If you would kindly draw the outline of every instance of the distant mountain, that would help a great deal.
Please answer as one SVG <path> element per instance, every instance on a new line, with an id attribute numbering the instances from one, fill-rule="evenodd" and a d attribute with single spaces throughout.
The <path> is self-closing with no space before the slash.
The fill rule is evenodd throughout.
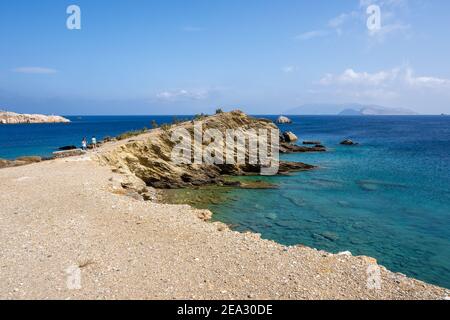
<path id="1" fill-rule="evenodd" d="M 346 104 L 306 104 L 302 106 L 286 111 L 285 114 L 290 115 L 344 115 L 348 116 L 389 115 L 415 115 L 418 114 L 408 109 L 400 108 L 391 108 L 382 106 L 374 105 L 366 105 L 354 103 L 350 103 Z"/>
<path id="2" fill-rule="evenodd" d="M 361 111 L 353 109 L 345 109 L 339 113 L 339 115 L 346 116 L 358 116 L 362 115 Z"/>
<path id="3" fill-rule="evenodd" d="M 346 109 L 339 113 L 339 115 L 349 115 L 356 116 L 354 115 L 366 116 L 389 115 L 416 115 L 418 114 L 410 110 L 402 108 L 390 108 L 378 106 L 366 106 L 356 110 L 354 109 Z"/>

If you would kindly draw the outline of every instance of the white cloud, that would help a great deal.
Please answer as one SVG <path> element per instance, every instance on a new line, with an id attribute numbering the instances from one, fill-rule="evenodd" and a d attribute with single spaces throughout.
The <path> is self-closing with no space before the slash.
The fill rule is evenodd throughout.
<path id="1" fill-rule="evenodd" d="M 362 12 L 353 11 L 348 13 L 343 13 L 333 18 L 328 21 L 328 26 L 336 31 L 338 35 L 342 35 L 344 24 L 351 20 L 358 19 L 362 20 Z"/>
<path id="2" fill-rule="evenodd" d="M 354 84 L 361 85 L 380 85 L 384 83 L 389 80 L 396 78 L 398 73 L 398 69 L 394 69 L 386 71 L 380 71 L 375 73 L 361 72 L 357 72 L 350 68 L 345 70 L 342 74 L 336 75 L 331 74 L 327 74 L 321 79 L 319 83 L 323 85 L 337 84 L 342 85 L 350 85 Z"/>
<path id="3" fill-rule="evenodd" d="M 297 40 L 310 40 L 316 38 L 323 37 L 329 34 L 327 33 L 329 32 L 322 30 L 315 30 L 307 32 L 306 32 L 299 35 L 294 38 Z"/>
<path id="4" fill-rule="evenodd" d="M 191 90 L 182 89 L 178 90 L 171 90 L 163 91 L 157 94 L 156 98 L 163 101 L 174 102 L 192 100 L 204 100 L 208 98 L 209 96 L 209 91 L 207 90 Z"/>
<path id="5" fill-rule="evenodd" d="M 41 67 L 21 67 L 11 70 L 16 73 L 31 74 L 52 74 L 57 73 L 57 70 L 49 68 Z"/>
<path id="6" fill-rule="evenodd" d="M 345 70 L 343 73 L 336 75 L 330 73 L 325 75 L 318 83 L 325 86 L 334 85 L 344 87 L 344 86 L 356 88 L 370 87 L 381 88 L 387 88 L 394 89 L 400 87 L 412 87 L 432 88 L 437 89 L 445 87 L 450 87 L 450 80 L 447 79 L 429 76 L 415 76 L 412 68 L 408 67 L 399 67 L 388 70 L 382 70 L 374 73 L 364 72 L 358 72 L 350 68 Z"/>
<path id="7" fill-rule="evenodd" d="M 442 78 L 427 76 L 417 76 L 419 77 L 414 76 L 414 72 L 411 68 L 407 68 L 405 74 L 405 81 L 410 85 L 415 87 L 438 88 L 448 87 L 450 90 L 450 79 L 446 79 Z"/>

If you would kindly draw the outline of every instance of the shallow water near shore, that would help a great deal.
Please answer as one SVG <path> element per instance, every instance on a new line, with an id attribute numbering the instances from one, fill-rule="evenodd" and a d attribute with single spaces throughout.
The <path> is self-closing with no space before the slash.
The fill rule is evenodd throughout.
<path id="1" fill-rule="evenodd" d="M 263 238 L 270 239 L 288 245 L 301 244 L 332 252 L 350 251 L 355 255 L 367 255 L 377 258 L 380 263 L 390 269 L 431 283 L 450 288 L 450 117 L 346 117 L 302 116 L 292 117 L 294 124 L 281 126 L 281 130 L 290 130 L 297 134 L 301 140 L 319 140 L 329 148 L 328 153 L 297 154 L 282 156 L 284 160 L 299 161 L 319 166 L 316 170 L 296 173 L 288 176 L 239 178 L 245 180 L 262 180 L 277 186 L 273 189 L 202 188 L 197 190 L 184 190 L 175 192 L 174 201 L 187 202 L 196 206 L 210 208 L 214 213 L 213 219 L 230 224 L 234 230 L 260 232 Z M 48 155 L 58 147 L 65 145 L 78 144 L 83 136 L 96 135 L 99 139 L 150 125 L 152 118 L 161 123 L 170 122 L 172 117 L 72 117 L 73 124 L 0 126 L 0 158 L 10 159 L 25 155 Z M 350 138 L 362 144 L 352 147 L 339 146 L 339 141 Z"/>
<path id="2" fill-rule="evenodd" d="M 394 271 L 450 289 L 450 120 L 443 117 L 383 117 L 377 118 L 341 117 L 292 117 L 296 124 L 281 126 L 285 130 L 291 130 L 303 140 L 321 140 L 330 150 L 326 153 L 282 155 L 285 160 L 300 161 L 319 166 L 317 170 L 295 173 L 288 176 L 239 178 L 245 180 L 260 179 L 277 185 L 277 189 L 253 190 L 228 188 L 211 190 L 204 190 L 205 196 L 200 196 L 201 190 L 194 191 L 190 203 L 214 211 L 213 219 L 230 224 L 235 230 L 261 233 L 263 238 L 270 239 L 288 245 L 302 244 L 335 253 L 348 250 L 355 255 L 366 255 L 374 257 L 383 265 Z M 339 142 L 346 137 L 362 143 L 353 147 L 340 146 Z M 214 202 L 206 203 L 213 196 Z M 181 198 L 190 196 L 185 193 Z"/>

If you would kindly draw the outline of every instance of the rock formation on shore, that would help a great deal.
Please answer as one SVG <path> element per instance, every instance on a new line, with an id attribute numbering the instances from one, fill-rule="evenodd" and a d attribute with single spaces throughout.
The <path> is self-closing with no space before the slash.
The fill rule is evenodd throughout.
<path id="1" fill-rule="evenodd" d="M 293 143 L 297 141 L 298 139 L 298 138 L 293 132 L 289 131 L 288 132 L 284 132 L 282 135 L 282 139 L 281 140 L 288 143 Z"/>
<path id="2" fill-rule="evenodd" d="M 176 188 L 214 184 L 225 184 L 223 175 L 251 175 L 260 173 L 261 165 L 250 165 L 247 160 L 245 165 L 239 164 L 177 164 L 171 160 L 171 154 L 175 144 L 171 139 L 171 132 L 176 129 L 183 128 L 192 134 L 194 130 L 194 122 L 188 121 L 169 128 L 158 129 L 141 136 L 141 139 L 134 139 L 126 142 L 108 152 L 103 153 L 101 157 L 104 162 L 114 167 L 119 172 L 129 175 L 134 175 L 150 186 L 157 188 Z M 203 132 L 208 129 L 217 129 L 223 133 L 229 129 L 239 129 L 248 134 L 251 129 L 257 130 L 262 129 L 272 130 L 277 128 L 271 121 L 253 118 L 239 111 L 235 111 L 227 113 L 223 113 L 201 119 L 196 123 L 201 123 Z M 284 174 L 291 171 L 297 171 L 313 169 L 315 167 L 304 163 L 288 162 L 279 162 L 279 173 Z M 224 150 L 215 148 L 214 152 L 223 154 Z M 246 160 L 249 156 L 249 151 L 246 147 Z M 285 144 L 281 143 L 281 147 Z"/>
<path id="3" fill-rule="evenodd" d="M 276 122 L 278 124 L 291 124 L 292 122 L 292 120 L 287 117 L 283 116 L 282 116 L 278 117 L 278 118 Z"/>
<path id="4" fill-rule="evenodd" d="M 50 115 L 50 116 L 38 114 L 20 114 L 12 112 L 0 111 L 0 124 L 21 124 L 25 123 L 29 124 L 38 123 L 68 123 L 71 121 L 61 116 Z"/>
<path id="5" fill-rule="evenodd" d="M 15 160 L 10 160 L 0 159 L 0 169 L 2 168 L 15 167 L 34 163 L 41 162 L 42 158 L 38 156 L 29 156 L 27 157 L 22 157 L 18 158 Z"/>

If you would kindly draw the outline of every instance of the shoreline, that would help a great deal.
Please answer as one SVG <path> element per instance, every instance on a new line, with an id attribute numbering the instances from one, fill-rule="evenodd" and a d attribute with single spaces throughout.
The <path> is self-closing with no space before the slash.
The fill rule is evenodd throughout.
<path id="1" fill-rule="evenodd" d="M 31 165 L 0 170 L 1 201 L 7 205 L 1 215 L 2 254 L 5 259 L 1 267 L 3 280 L 0 290 L 0 297 L 6 299 L 263 299 L 446 299 L 450 291 L 389 271 L 381 266 L 382 290 L 367 289 L 367 266 L 377 264 L 374 258 L 356 257 L 345 254 L 332 254 L 300 245 L 287 247 L 269 240 L 262 240 L 258 234 L 234 232 L 222 223 L 208 221 L 212 213 L 207 210 L 198 210 L 186 205 L 168 205 L 133 199 L 132 195 L 124 193 L 121 185 L 127 178 L 98 163 L 97 155 L 90 155 L 53 160 Z M 67 290 L 65 270 L 71 265 L 82 265 L 83 287 L 79 290 Z M 41 196 L 37 198 L 31 190 L 38 190 Z"/>
<path id="2" fill-rule="evenodd" d="M 148 133 L 125 140 L 106 143 L 95 153 L 0 170 L 0 198 L 4 206 L 0 218 L 2 253 L 5 262 L 0 267 L 4 281 L 0 288 L 0 298 L 39 299 L 228 299 L 444 299 L 450 295 L 449 290 L 412 279 L 379 266 L 382 282 L 381 290 L 368 288 L 367 267 L 377 265 L 374 258 L 352 256 L 347 253 L 333 254 L 303 246 L 284 246 L 273 241 L 261 239 L 259 234 L 233 232 L 224 223 L 207 222 L 211 217 L 212 211 L 195 209 L 186 205 L 173 205 L 144 201 L 130 186 L 139 182 L 128 174 L 121 173 L 102 160 L 103 155 L 127 144 L 147 139 Z M 71 290 L 66 287 L 66 269 L 72 265 L 80 266 L 84 283 L 80 290 Z"/>

